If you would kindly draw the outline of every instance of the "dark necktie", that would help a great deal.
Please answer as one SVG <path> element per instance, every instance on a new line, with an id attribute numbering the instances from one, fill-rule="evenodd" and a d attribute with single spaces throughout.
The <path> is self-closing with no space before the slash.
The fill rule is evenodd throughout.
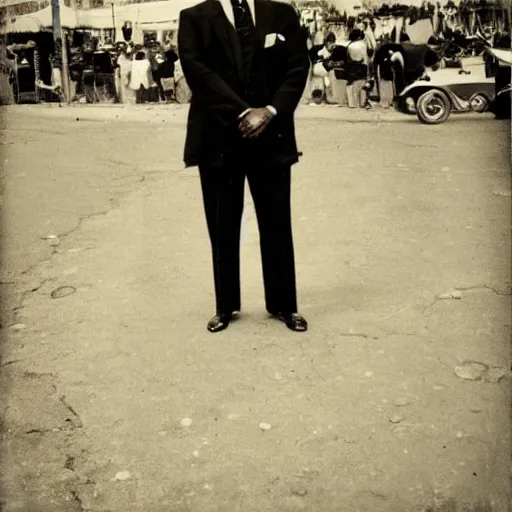
<path id="1" fill-rule="evenodd" d="M 256 34 L 255 27 L 247 0 L 231 0 L 233 9 L 235 26 L 241 47 L 244 73 L 247 78 L 250 72 L 251 66 L 251 58 L 255 42 L 255 36 Z"/>
<path id="2" fill-rule="evenodd" d="M 233 8 L 235 27 L 239 36 L 243 36 L 242 37 L 248 33 L 254 32 L 254 24 L 249 6 L 247 0 L 230 0 Z"/>

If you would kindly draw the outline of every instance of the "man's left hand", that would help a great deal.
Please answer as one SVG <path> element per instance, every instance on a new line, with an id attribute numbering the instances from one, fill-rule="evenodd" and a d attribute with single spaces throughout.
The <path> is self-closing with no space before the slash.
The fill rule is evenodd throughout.
<path id="1" fill-rule="evenodd" d="M 256 138 L 263 132 L 270 123 L 274 115 L 266 108 L 254 108 L 249 111 L 242 119 L 240 123 L 239 128 L 245 138 Z"/>

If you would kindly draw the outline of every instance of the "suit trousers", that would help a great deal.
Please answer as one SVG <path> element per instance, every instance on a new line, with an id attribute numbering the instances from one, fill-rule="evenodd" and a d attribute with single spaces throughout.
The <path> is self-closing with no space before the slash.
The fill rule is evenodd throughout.
<path id="1" fill-rule="evenodd" d="M 266 308 L 270 312 L 297 312 L 296 283 L 291 218 L 291 167 L 247 164 L 248 163 L 232 163 L 223 166 L 199 165 L 199 169 L 205 212 L 212 250 L 217 314 L 239 311 L 241 307 L 240 278 L 240 235 L 244 201 L 245 178 L 247 178 L 255 208 L 259 230 Z"/>

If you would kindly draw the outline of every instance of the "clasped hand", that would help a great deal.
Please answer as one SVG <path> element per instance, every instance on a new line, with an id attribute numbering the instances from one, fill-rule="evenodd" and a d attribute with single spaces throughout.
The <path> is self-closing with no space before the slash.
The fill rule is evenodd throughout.
<path id="1" fill-rule="evenodd" d="M 272 113 L 266 108 L 253 108 L 240 120 L 239 128 L 244 138 L 256 138 L 266 129 L 273 117 Z"/>

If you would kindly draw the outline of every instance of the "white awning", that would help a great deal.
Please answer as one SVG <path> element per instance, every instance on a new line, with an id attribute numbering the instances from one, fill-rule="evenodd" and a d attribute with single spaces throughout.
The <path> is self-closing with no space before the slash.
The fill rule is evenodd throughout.
<path id="1" fill-rule="evenodd" d="M 60 5 L 60 19 L 61 27 L 66 28 L 75 28 L 77 20 L 77 14 L 75 10 L 64 5 Z M 53 27 L 52 12 L 51 5 L 45 8 L 30 15 L 32 17 L 36 18 L 39 22 L 42 27 Z"/>
<path id="2" fill-rule="evenodd" d="M 107 8 L 98 8 L 78 11 L 77 27 L 82 28 L 105 29 L 110 29 L 114 28 L 112 12 L 112 7 Z M 116 11 L 122 9 L 123 7 L 117 7 Z"/>
<path id="3" fill-rule="evenodd" d="M 3 33 L 38 32 L 42 30 L 49 29 L 53 26 L 52 13 L 51 5 L 45 8 L 30 14 L 22 15 L 16 17 L 8 21 L 0 30 Z M 71 29 L 76 28 L 77 18 L 77 14 L 75 10 L 61 4 L 60 11 L 60 17 L 61 27 Z"/>
<path id="4" fill-rule="evenodd" d="M 164 0 L 162 1 L 114 6 L 114 14 L 111 6 L 107 7 L 84 10 L 75 10 L 61 4 L 60 11 L 61 27 L 71 29 L 79 28 L 102 29 L 114 29 L 114 19 L 116 29 L 120 30 L 125 21 L 131 22 L 137 30 L 172 30 L 177 28 L 180 11 L 198 3 L 199 0 Z M 41 10 L 31 14 L 18 16 L 0 28 L 0 33 L 35 32 L 53 27 L 51 5 Z"/>
<path id="5" fill-rule="evenodd" d="M 0 27 L 0 33 L 4 34 L 11 33 L 35 33 L 39 32 L 43 30 L 49 30 L 41 26 L 38 20 L 30 15 L 24 15 L 9 21 Z"/>
<path id="6" fill-rule="evenodd" d="M 98 29 L 105 28 L 114 28 L 114 18 L 116 27 L 120 29 L 124 22 L 128 21 L 142 30 L 171 30 L 177 28 L 180 11 L 183 9 L 198 3 L 198 0 L 164 0 L 162 1 L 148 2 L 118 6 L 115 6 L 112 13 L 112 6 L 100 8 L 79 11 L 78 16 L 78 25 L 82 27 L 94 28 Z"/>

